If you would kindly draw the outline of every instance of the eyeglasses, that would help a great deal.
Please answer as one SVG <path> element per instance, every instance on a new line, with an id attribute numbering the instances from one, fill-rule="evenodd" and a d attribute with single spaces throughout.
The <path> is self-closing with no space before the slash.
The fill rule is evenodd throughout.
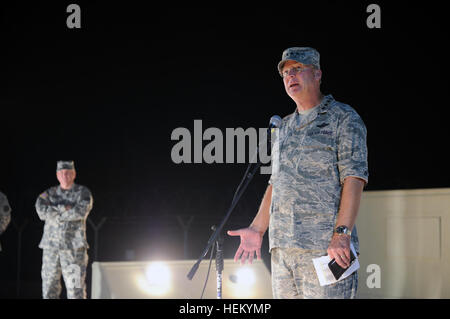
<path id="1" fill-rule="evenodd" d="M 294 75 L 298 75 L 296 74 L 301 73 L 304 71 L 311 68 L 307 67 L 301 66 L 296 66 L 298 67 L 293 67 L 289 69 L 287 69 L 280 73 L 281 77 L 284 78 L 288 76 L 293 72 Z"/>

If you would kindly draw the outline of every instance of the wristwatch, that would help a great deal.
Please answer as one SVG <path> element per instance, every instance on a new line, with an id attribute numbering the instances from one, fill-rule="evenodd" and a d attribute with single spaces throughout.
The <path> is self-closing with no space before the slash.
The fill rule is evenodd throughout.
<path id="1" fill-rule="evenodd" d="M 351 235 L 351 231 L 348 227 L 344 225 L 339 225 L 341 226 L 338 226 L 334 229 L 334 233 L 336 233 L 340 235 L 349 235 L 349 236 Z"/>

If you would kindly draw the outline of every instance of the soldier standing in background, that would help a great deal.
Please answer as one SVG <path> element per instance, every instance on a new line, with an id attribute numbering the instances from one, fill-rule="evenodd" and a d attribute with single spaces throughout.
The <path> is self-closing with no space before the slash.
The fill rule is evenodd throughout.
<path id="1" fill-rule="evenodd" d="M 86 233 L 86 219 L 93 206 L 93 198 L 88 188 L 74 183 L 76 173 L 73 161 L 58 161 L 56 174 L 60 185 L 52 187 L 39 195 L 36 204 L 36 209 L 40 219 L 45 221 L 43 236 L 39 246 L 43 251 L 42 272 L 41 270 L 43 299 L 56 299 L 60 297 L 61 289 L 61 273 L 62 273 L 67 291 L 67 298 L 72 299 L 83 299 L 87 298 L 85 281 L 88 261 Z"/>
<path id="2" fill-rule="evenodd" d="M 5 231 L 10 222 L 11 217 L 10 212 L 11 214 L 11 208 L 9 204 L 6 196 L 1 192 L 0 193 L 0 235 Z M 1 244 L 0 246 L 0 252 L 1 250 Z"/>
<path id="3" fill-rule="evenodd" d="M 258 213 L 249 227 L 227 233 L 232 236 L 240 236 L 241 242 L 235 256 L 235 260 L 241 258 L 241 262 L 252 261 L 255 253 L 259 259 L 263 235 L 269 227 L 269 241 L 272 263 L 272 286 L 274 298 L 355 298 L 357 285 L 357 272 L 342 280 L 327 286 L 320 286 L 313 264 L 313 259 L 327 254 L 343 268 L 347 268 L 350 263 L 350 243 L 359 251 L 355 223 L 363 189 L 368 180 L 366 128 L 362 120 L 353 108 L 348 105 L 337 101 L 330 95 L 324 96 L 320 90 L 322 74 L 319 61 L 319 54 L 315 49 L 308 47 L 294 47 L 284 51 L 278 69 L 283 81 L 286 92 L 296 103 L 296 111 L 284 118 L 276 135 L 272 153 L 272 175 Z"/>

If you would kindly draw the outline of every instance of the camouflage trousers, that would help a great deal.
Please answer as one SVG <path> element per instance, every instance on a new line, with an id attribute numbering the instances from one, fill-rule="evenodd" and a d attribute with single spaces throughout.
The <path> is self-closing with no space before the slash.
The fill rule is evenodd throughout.
<path id="1" fill-rule="evenodd" d="M 272 248 L 271 253 L 272 283 L 273 298 L 278 299 L 322 299 L 355 298 L 358 281 L 357 271 L 348 277 L 333 284 L 321 287 L 313 263 L 312 259 L 326 255 L 328 252 L 321 250 L 307 250 L 299 248 Z"/>
<path id="2" fill-rule="evenodd" d="M 61 279 L 61 274 L 63 275 L 64 281 L 66 287 L 68 299 L 86 299 L 86 283 L 85 283 L 88 260 L 87 248 L 80 248 L 82 249 L 70 250 L 43 249 L 43 258 L 41 274 L 42 278 L 42 294 L 44 299 L 59 299 L 62 290 Z"/>

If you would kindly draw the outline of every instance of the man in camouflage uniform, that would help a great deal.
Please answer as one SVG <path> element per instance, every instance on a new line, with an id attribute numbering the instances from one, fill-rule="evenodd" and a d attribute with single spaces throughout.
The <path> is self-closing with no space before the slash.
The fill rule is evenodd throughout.
<path id="1" fill-rule="evenodd" d="M 89 246 L 86 239 L 86 219 L 93 206 L 93 198 L 88 188 L 74 183 L 76 175 L 73 161 L 57 161 L 57 178 L 61 185 L 51 188 L 40 194 L 36 202 L 36 209 L 40 219 L 45 221 L 43 236 L 39 246 L 43 250 L 42 275 L 42 293 L 44 299 L 55 299 L 60 297 L 61 289 L 61 273 L 62 273 L 67 291 L 67 298 L 72 299 L 86 299 L 86 285 L 85 281 L 88 259 L 87 250 Z"/>
<path id="2" fill-rule="evenodd" d="M 0 235 L 5 231 L 10 222 L 11 217 L 10 212 L 11 214 L 11 208 L 9 204 L 6 196 L 1 192 L 0 193 Z M 0 246 L 0 252 L 1 250 L 1 244 Z"/>
<path id="3" fill-rule="evenodd" d="M 269 242 L 272 259 L 272 284 L 274 298 L 355 298 L 357 286 L 357 272 L 334 284 L 321 287 L 313 265 L 312 259 L 328 254 L 331 259 L 335 258 L 337 263 L 344 268 L 349 267 L 350 257 L 350 241 L 359 252 L 358 238 L 354 226 L 363 189 L 368 180 L 366 129 L 362 120 L 355 110 L 348 105 L 337 101 L 330 95 L 324 96 L 320 91 L 320 86 L 322 74 L 319 61 L 319 54 L 315 49 L 307 47 L 294 47 L 284 51 L 278 69 L 282 77 L 286 92 L 293 99 L 297 106 L 295 112 L 285 117 L 275 135 L 272 154 L 272 175 L 258 213 L 248 228 L 227 232 L 232 236 L 240 236 L 241 242 L 235 256 L 236 262 L 240 257 L 242 264 L 248 259 L 251 264 L 255 253 L 260 259 L 260 249 L 264 233 L 269 227 Z"/>

